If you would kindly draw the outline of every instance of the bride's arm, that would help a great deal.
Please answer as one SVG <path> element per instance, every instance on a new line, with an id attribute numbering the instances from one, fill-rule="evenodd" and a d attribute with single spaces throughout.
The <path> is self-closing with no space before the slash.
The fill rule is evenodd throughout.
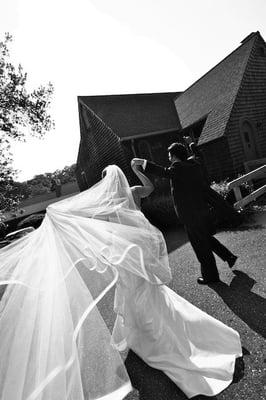
<path id="1" fill-rule="evenodd" d="M 140 197 L 143 198 L 148 196 L 153 192 L 154 188 L 154 186 L 150 180 L 140 169 L 141 167 L 133 162 L 131 162 L 131 167 L 134 173 L 136 174 L 143 185 L 144 186 L 134 186 L 132 189 L 137 191 Z"/>

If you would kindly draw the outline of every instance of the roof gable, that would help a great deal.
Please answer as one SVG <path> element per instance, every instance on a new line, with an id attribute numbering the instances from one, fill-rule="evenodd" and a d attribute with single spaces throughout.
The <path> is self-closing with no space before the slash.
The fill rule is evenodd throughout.
<path id="1" fill-rule="evenodd" d="M 168 93 L 135 94 L 121 95 L 89 96 L 79 96 L 78 101 L 85 104 L 109 127 L 121 138 L 134 137 L 132 136 L 141 135 L 153 132 L 175 129 L 180 129 L 180 125 L 174 103 L 174 99 L 180 93 L 176 92 Z"/>
<path id="2" fill-rule="evenodd" d="M 192 85 L 175 100 L 175 105 L 182 128 L 186 128 L 197 121 L 207 117 L 206 122 L 204 126 L 199 141 L 199 145 L 218 138 L 223 135 L 245 71 L 250 54 L 259 33 L 255 33 L 248 36 L 239 47 Z"/>

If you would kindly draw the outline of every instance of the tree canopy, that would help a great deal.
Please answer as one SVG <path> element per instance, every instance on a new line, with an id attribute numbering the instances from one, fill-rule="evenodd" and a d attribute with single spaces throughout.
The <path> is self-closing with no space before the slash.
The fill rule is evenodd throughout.
<path id="1" fill-rule="evenodd" d="M 36 175 L 31 179 L 18 185 L 18 189 L 21 194 L 23 194 L 23 198 L 34 197 L 34 196 L 50 192 L 52 189 L 52 182 L 55 178 L 59 179 L 62 185 L 67 183 L 74 182 L 76 179 L 75 172 L 76 164 L 70 166 L 66 166 L 61 170 L 57 170 L 53 172 L 49 173 L 40 174 Z"/>
<path id="2" fill-rule="evenodd" d="M 10 61 L 10 55 L 9 46 L 12 40 L 12 36 L 6 32 L 4 39 L 0 43 L 0 213 L 9 209 L 19 200 L 17 195 L 14 195 L 12 183 L 17 173 L 12 166 L 11 140 L 17 140 L 24 141 L 26 137 L 26 128 L 28 133 L 32 136 L 41 138 L 54 127 L 54 123 L 49 113 L 49 109 L 54 89 L 52 83 L 40 86 L 36 89 L 29 91 L 27 87 L 27 75 L 20 64 L 16 66 Z"/>
<path id="3" fill-rule="evenodd" d="M 34 136 L 41 137 L 50 130 L 51 130 L 54 124 L 48 111 L 53 91 L 53 86 L 50 82 L 45 86 L 41 85 L 36 89 L 30 92 L 26 89 L 27 77 L 27 73 L 24 73 L 22 66 L 19 64 L 17 68 L 10 62 L 10 57 L 8 45 L 12 40 L 12 36 L 6 32 L 4 41 L 0 42 L 0 103 L 1 107 L 0 118 L 0 128 L 1 132 L 14 139 L 18 139 L 23 140 L 25 136 L 21 127 L 30 127 L 30 133 Z"/>

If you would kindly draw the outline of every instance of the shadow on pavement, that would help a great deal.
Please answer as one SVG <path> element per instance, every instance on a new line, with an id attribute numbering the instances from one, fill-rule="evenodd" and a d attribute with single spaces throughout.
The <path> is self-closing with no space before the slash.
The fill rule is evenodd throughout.
<path id="1" fill-rule="evenodd" d="M 254 212 L 247 213 L 243 219 L 242 223 L 238 226 L 226 229 L 226 228 L 223 230 L 228 231 L 244 231 L 249 230 L 247 231 L 266 229 L 266 211 L 257 212 L 253 211 Z"/>
<path id="2" fill-rule="evenodd" d="M 245 367 L 244 360 L 243 356 L 242 357 L 238 357 L 235 362 L 235 368 L 234 372 L 233 379 L 232 383 L 238 383 L 244 376 Z M 246 348 L 245 350 L 242 346 L 242 352 L 244 356 L 245 354 Z M 250 354 L 249 351 L 248 354 Z"/>
<path id="3" fill-rule="evenodd" d="M 242 225 L 238 227 L 234 228 L 225 228 L 220 231 L 222 231 L 226 232 L 230 231 L 231 232 L 246 231 L 250 231 L 266 229 L 266 227 L 264 225 L 260 224 L 257 224 L 253 225 Z"/>
<path id="4" fill-rule="evenodd" d="M 188 242 L 188 238 L 186 233 L 182 225 L 179 225 L 174 227 L 167 230 L 162 231 L 163 234 L 166 242 L 168 253 L 170 253 Z"/>
<path id="5" fill-rule="evenodd" d="M 127 357 L 125 361 L 126 368 L 132 384 L 139 392 L 139 400 L 188 400 L 187 396 L 162 372 L 149 366 L 131 350 L 130 350 Z M 199 400 L 208 399 L 217 400 L 216 396 L 211 397 L 202 395 L 194 396 L 192 400 Z"/>
<path id="6" fill-rule="evenodd" d="M 262 297 L 255 293 L 252 293 L 251 290 L 256 281 L 243 272 L 238 270 L 232 271 L 235 275 L 229 286 L 223 282 L 213 285 L 211 285 L 212 289 L 218 294 L 233 312 L 238 316 L 253 330 L 263 337 L 266 337 L 265 311 L 266 309 L 266 300 Z"/>
<path id="7" fill-rule="evenodd" d="M 125 361 L 125 364 L 132 384 L 139 392 L 139 399 L 142 400 L 186 400 L 187 398 L 183 392 L 162 372 L 149 366 L 131 350 L 130 350 Z"/>

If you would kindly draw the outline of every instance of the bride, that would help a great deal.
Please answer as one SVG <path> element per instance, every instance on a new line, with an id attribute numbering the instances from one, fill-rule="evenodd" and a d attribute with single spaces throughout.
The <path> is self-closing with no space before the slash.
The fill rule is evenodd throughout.
<path id="1" fill-rule="evenodd" d="M 50 205 L 42 225 L 33 232 L 0 250 L 0 285 L 8 285 L 0 304 L 0 400 L 116 400 L 123 399 L 132 389 L 128 375 L 118 352 L 130 348 L 152 367 L 163 370 L 189 398 L 199 394 L 213 396 L 225 389 L 232 381 L 236 356 L 241 356 L 241 345 L 238 333 L 195 307 L 166 286 L 172 279 L 165 242 L 162 233 L 148 222 L 140 210 L 141 198 L 148 196 L 154 188 L 145 175 L 135 169 L 143 185 L 130 188 L 125 176 L 119 167 L 113 165 L 106 168 L 104 178 L 91 188 L 75 196 Z M 112 336 L 98 309 L 99 302 L 115 286 L 114 310 L 117 314 Z"/>

